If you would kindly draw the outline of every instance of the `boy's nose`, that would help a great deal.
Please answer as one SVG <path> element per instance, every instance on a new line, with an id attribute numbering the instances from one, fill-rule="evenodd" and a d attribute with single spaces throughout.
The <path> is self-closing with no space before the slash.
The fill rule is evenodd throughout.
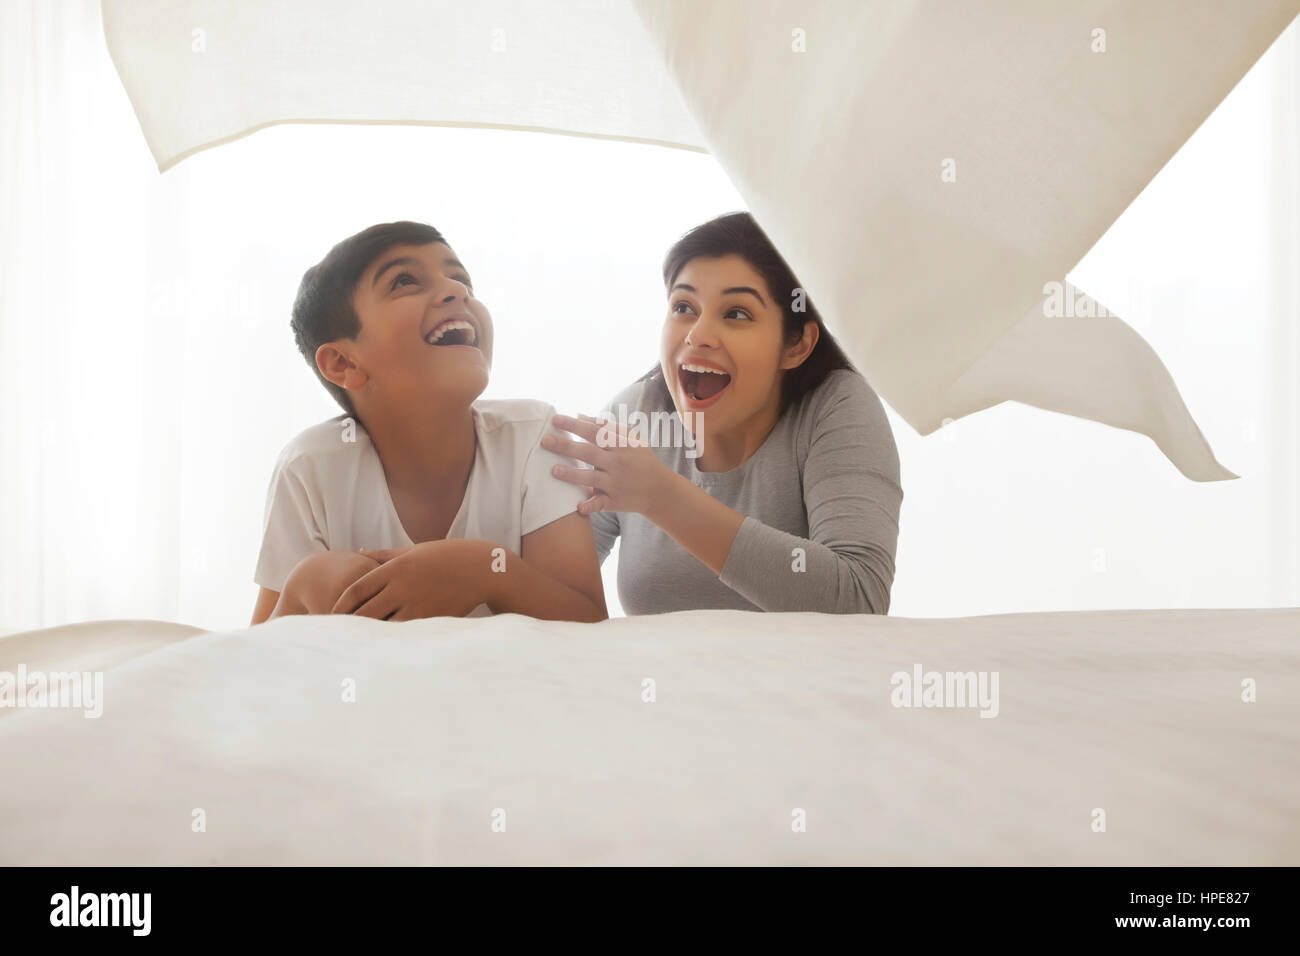
<path id="1" fill-rule="evenodd" d="M 468 286 L 453 277 L 444 277 L 438 289 L 441 294 L 440 304 L 449 304 L 456 301 L 467 300 L 470 296 L 470 291 Z"/>

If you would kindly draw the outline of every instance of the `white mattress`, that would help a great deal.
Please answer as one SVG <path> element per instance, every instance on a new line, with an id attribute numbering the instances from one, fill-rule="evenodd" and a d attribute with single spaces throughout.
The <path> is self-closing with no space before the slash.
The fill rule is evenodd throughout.
<path id="1" fill-rule="evenodd" d="M 1159 864 L 1299 864 L 1300 851 L 1300 609 L 1077 612 L 932 620 L 704 611 L 573 625 L 506 617 L 388 624 L 349 617 L 293 618 L 220 634 L 152 621 L 85 624 L 0 638 L 0 670 L 103 668 L 105 712 L 96 720 L 69 709 L 0 709 L 0 864 Z M 891 704 L 891 674 L 923 670 L 999 672 L 999 714 L 990 720 L 967 708 L 899 708 Z M 344 679 L 356 681 L 356 703 L 341 702 Z M 1258 685 L 1257 703 L 1240 699 L 1247 677 Z M 655 680 L 656 701 L 642 701 L 645 678 Z M 1106 832 L 1092 829 L 1096 807 L 1106 811 Z M 202 808 L 207 830 L 192 831 L 193 811 Z M 804 810 L 806 832 L 791 827 Z"/>

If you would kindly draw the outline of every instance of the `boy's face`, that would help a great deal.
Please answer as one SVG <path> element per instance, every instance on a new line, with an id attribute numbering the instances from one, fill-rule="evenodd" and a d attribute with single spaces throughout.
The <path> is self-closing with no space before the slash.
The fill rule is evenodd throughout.
<path id="1" fill-rule="evenodd" d="M 422 245 L 397 245 L 385 251 L 365 270 L 353 293 L 353 304 L 360 321 L 360 332 L 354 340 L 341 340 L 321 347 L 317 352 L 333 348 L 343 353 L 353 366 L 344 376 L 355 402 L 368 393 L 389 406 L 427 402 L 469 404 L 486 389 L 491 362 L 493 330 L 490 314 L 473 295 L 471 279 L 451 248 L 442 242 Z"/>

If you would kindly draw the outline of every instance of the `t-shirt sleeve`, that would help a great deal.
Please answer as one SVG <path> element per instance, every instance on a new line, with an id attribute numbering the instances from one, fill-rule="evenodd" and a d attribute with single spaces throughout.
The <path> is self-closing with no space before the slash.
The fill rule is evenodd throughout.
<path id="1" fill-rule="evenodd" d="M 544 421 L 540 423 L 529 446 L 523 472 L 520 533 L 521 537 L 569 514 L 576 513 L 577 507 L 587 497 L 585 488 L 557 479 L 550 471 L 555 464 L 578 466 L 582 464 L 540 446 L 542 436 L 549 433 L 561 438 L 568 437 L 552 425 L 550 420 L 555 411 L 548 407 Z"/>
<path id="2" fill-rule="evenodd" d="M 277 464 L 269 486 L 265 511 L 263 540 L 254 576 L 255 584 L 277 591 L 281 591 L 291 571 L 304 558 L 316 552 L 328 550 L 326 536 L 323 529 L 323 512 L 318 496 L 314 494 L 300 459 L 281 460 Z"/>

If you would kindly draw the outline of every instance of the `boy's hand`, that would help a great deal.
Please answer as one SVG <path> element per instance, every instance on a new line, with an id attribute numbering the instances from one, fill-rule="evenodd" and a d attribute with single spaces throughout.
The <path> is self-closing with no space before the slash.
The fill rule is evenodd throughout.
<path id="1" fill-rule="evenodd" d="M 414 545 L 390 549 L 371 549 L 361 548 L 357 552 L 382 564 L 400 555 L 409 551 L 415 546 Z"/>
<path id="2" fill-rule="evenodd" d="M 400 621 L 440 616 L 464 616 L 487 600 L 485 585 L 492 561 L 491 542 L 474 539 L 454 539 L 426 542 L 404 548 L 363 552 L 383 563 L 363 576 L 342 592 L 331 613 L 355 614 L 380 619 Z"/>

